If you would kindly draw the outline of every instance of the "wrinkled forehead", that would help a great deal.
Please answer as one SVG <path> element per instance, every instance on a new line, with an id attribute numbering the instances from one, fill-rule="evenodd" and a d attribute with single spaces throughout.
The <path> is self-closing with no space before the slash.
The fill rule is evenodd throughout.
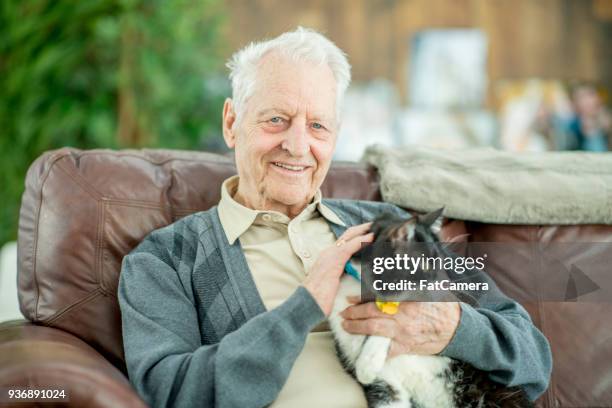
<path id="1" fill-rule="evenodd" d="M 253 92 L 250 99 L 256 104 L 263 104 L 267 106 L 258 106 L 258 110 L 277 108 L 289 111 L 296 111 L 300 109 L 307 109 L 314 114 L 331 118 L 335 118 L 336 110 L 336 100 L 337 84 L 332 71 L 327 64 L 321 64 L 308 61 L 297 61 L 277 53 L 272 53 L 263 57 L 258 65 L 253 86 Z"/>

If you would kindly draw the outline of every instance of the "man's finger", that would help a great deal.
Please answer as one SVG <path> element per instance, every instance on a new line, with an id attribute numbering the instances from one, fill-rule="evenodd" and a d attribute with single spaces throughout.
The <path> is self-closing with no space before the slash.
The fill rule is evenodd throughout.
<path id="1" fill-rule="evenodd" d="M 413 351 L 405 345 L 402 348 L 397 342 L 393 341 L 392 341 L 390 346 L 389 349 L 387 358 L 390 359 L 401 354 L 411 353 Z"/>
<path id="2" fill-rule="evenodd" d="M 374 302 L 370 302 L 366 303 L 349 306 L 340 315 L 346 319 L 352 320 L 357 319 L 382 318 L 389 318 L 390 315 L 384 314 L 379 310 Z"/>
<path id="3" fill-rule="evenodd" d="M 346 230 L 338 239 L 338 241 L 348 241 L 356 237 L 367 233 L 370 229 L 372 222 L 369 222 L 351 227 Z"/>
<path id="4" fill-rule="evenodd" d="M 382 318 L 371 318 L 373 319 L 357 320 L 344 320 L 342 324 L 343 328 L 348 332 L 353 334 L 372 335 L 387 337 L 393 339 L 395 335 L 395 330 L 396 324 L 393 320 Z"/>
<path id="5" fill-rule="evenodd" d="M 344 253 L 347 257 L 347 260 L 355 253 L 361 249 L 363 243 L 369 243 L 373 242 L 374 238 L 374 233 L 367 233 L 369 234 L 361 235 L 357 236 L 348 241 L 343 244 L 340 248 Z"/>

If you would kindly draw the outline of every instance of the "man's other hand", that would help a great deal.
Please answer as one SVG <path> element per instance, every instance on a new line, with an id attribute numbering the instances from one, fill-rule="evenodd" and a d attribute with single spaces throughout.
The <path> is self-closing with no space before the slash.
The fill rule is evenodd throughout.
<path id="1" fill-rule="evenodd" d="M 398 312 L 392 315 L 381 312 L 374 302 L 351 305 L 341 313 L 344 318 L 343 327 L 346 331 L 355 334 L 384 336 L 392 339 L 388 357 L 390 358 L 402 354 L 434 355 L 443 351 L 452 339 L 460 321 L 461 311 L 459 303 L 455 302 L 402 302 L 399 306 Z M 350 298 L 354 303 L 360 299 Z"/>
<path id="2" fill-rule="evenodd" d="M 352 256 L 356 252 L 361 249 L 362 243 L 371 243 L 374 238 L 374 234 L 368 232 L 373 223 L 365 223 L 348 228 L 338 239 L 335 244 L 323 250 L 309 272 L 303 283 L 303 285 L 311 294 L 323 312 L 327 317 L 330 313 L 338 290 L 340 280 L 346 263 Z"/>

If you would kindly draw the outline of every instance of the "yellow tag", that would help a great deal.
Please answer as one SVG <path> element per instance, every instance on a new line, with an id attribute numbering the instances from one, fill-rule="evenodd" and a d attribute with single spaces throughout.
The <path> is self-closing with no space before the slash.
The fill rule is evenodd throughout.
<path id="1" fill-rule="evenodd" d="M 378 309 L 382 312 L 386 314 L 393 315 L 397 313 L 398 311 L 400 302 L 393 302 L 375 301 L 376 305 Z"/>

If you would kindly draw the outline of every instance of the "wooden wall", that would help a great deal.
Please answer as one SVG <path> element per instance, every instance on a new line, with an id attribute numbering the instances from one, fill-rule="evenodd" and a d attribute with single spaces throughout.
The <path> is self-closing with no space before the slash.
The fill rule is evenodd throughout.
<path id="1" fill-rule="evenodd" d="M 608 86 L 612 85 L 612 0 L 228 0 L 230 16 L 228 27 L 231 50 L 235 50 L 253 40 L 270 37 L 302 25 L 314 28 L 325 33 L 344 50 L 348 53 L 355 80 L 369 80 L 380 76 L 394 81 L 405 100 L 406 80 L 411 35 L 418 31 L 429 28 L 479 28 L 488 35 L 489 49 L 487 67 L 490 83 L 500 79 L 537 77 L 551 79 L 595 81 Z"/>

